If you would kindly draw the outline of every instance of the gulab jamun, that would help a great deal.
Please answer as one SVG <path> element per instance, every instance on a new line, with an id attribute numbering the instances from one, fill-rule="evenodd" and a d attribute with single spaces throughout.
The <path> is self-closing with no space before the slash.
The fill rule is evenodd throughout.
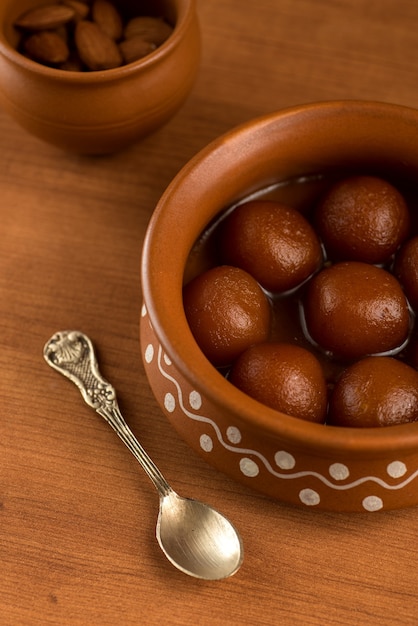
<path id="1" fill-rule="evenodd" d="M 226 217 L 220 228 L 220 247 L 222 262 L 240 267 L 253 275 L 256 279 L 267 291 L 281 293 L 288 291 L 298 286 L 318 269 L 322 261 L 322 250 L 319 239 L 310 223 L 298 210 L 275 201 L 253 200 L 238 206 Z"/>
<path id="2" fill-rule="evenodd" d="M 400 249 L 396 256 L 394 266 L 394 272 L 404 289 L 406 295 L 412 307 L 417 314 L 418 310 L 418 237 L 416 236 L 407 241 Z"/>
<path id="3" fill-rule="evenodd" d="M 242 269 L 229 266 L 217 266 L 199 275 L 186 285 L 183 291 L 183 300 L 186 317 L 192 333 L 205 356 L 216 366 L 222 367 L 230 364 L 237 356 L 251 345 L 267 340 L 270 331 L 271 309 L 269 300 L 255 279 Z"/>
<path id="4" fill-rule="evenodd" d="M 418 372 L 410 366 L 392 357 L 382 357 L 376 356 L 366 358 L 357 362 L 345 370 L 336 385 L 330 399 L 328 422 L 333 425 L 364 428 L 369 427 L 388 426 L 418 421 Z"/>
<path id="5" fill-rule="evenodd" d="M 329 190 L 317 207 L 315 218 L 316 229 L 323 242 L 329 258 L 337 261 L 350 260 L 379 264 L 387 261 L 409 234 L 410 218 L 407 205 L 401 193 L 390 183 L 380 178 L 372 176 L 354 176 L 338 182 Z"/>
<path id="6" fill-rule="evenodd" d="M 230 382 L 251 397 L 276 410 L 295 417 L 314 422 L 323 423 L 325 419 L 327 407 L 327 386 L 320 363 L 314 355 L 306 349 L 297 345 L 280 343 L 262 343 L 251 347 L 239 356 L 232 366 L 229 376 Z"/>
<path id="7" fill-rule="evenodd" d="M 345 360 L 358 359 L 368 355 L 391 351 L 399 347 L 406 341 L 409 332 L 410 318 L 408 303 L 400 285 L 396 278 L 387 271 L 370 264 L 355 262 L 341 262 L 324 269 L 310 280 L 304 299 L 303 311 L 307 332 L 311 339 L 334 357 Z"/>

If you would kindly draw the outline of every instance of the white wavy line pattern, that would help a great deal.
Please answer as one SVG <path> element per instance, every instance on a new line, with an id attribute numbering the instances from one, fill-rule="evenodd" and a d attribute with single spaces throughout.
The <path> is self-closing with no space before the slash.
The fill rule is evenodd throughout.
<path id="1" fill-rule="evenodd" d="M 190 411 L 184 406 L 182 388 L 176 379 L 167 372 L 162 365 L 163 357 L 163 351 L 161 345 L 158 346 L 158 368 L 162 376 L 171 382 L 176 387 L 179 405 L 184 414 L 189 418 L 193 420 L 208 424 L 212 427 L 220 444 L 226 449 L 231 452 L 243 455 L 250 455 L 259 459 L 270 473 L 276 477 L 285 480 L 291 480 L 306 477 L 314 477 L 328 487 L 335 490 L 341 491 L 345 491 L 356 487 L 367 482 L 373 482 L 388 490 L 398 490 L 403 488 L 418 476 L 418 469 L 403 481 L 396 484 L 389 484 L 382 479 L 376 476 L 365 476 L 349 483 L 345 483 L 340 485 L 331 482 L 328 478 L 317 472 L 311 471 L 303 471 L 283 474 L 275 470 L 266 458 L 259 452 L 255 450 L 230 445 L 224 440 L 221 432 L 217 424 L 211 419 L 205 416 Z"/>

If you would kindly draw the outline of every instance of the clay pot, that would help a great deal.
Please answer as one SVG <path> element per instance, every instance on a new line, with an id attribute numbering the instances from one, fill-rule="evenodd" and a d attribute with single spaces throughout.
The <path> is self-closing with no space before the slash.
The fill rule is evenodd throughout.
<path id="1" fill-rule="evenodd" d="M 66 150 L 88 154 L 98 154 L 115 152 L 137 141 L 166 123 L 183 103 L 192 88 L 198 69 L 200 57 L 200 39 L 196 13 L 195 0 L 162 0 L 150 3 L 152 13 L 164 15 L 174 26 L 173 33 L 160 47 L 144 58 L 119 68 L 92 72 L 70 72 L 48 67 L 27 58 L 16 50 L 20 35 L 13 25 L 17 17 L 27 10 L 43 4 L 42 0 L 4 0 L 0 7 L 0 103 L 20 125 L 38 137 Z M 122 0 L 117 4 L 120 11 L 133 16 L 136 10 L 134 0 Z"/>
<path id="2" fill-rule="evenodd" d="M 144 365 L 152 390 L 168 419 L 191 447 L 215 467 L 244 484 L 279 500 L 309 508 L 343 511 L 378 511 L 418 504 L 418 423 L 382 428 L 345 428 L 311 423 L 271 410 L 234 388 L 203 356 L 188 327 L 182 304 L 182 287 L 188 255 L 197 238 L 221 211 L 257 191 L 289 179 L 319 174 L 327 176 L 337 172 L 367 172 L 411 185 L 418 181 L 418 111 L 399 106 L 369 102 L 344 101 L 306 105 L 278 112 L 247 123 L 213 142 L 193 158 L 174 179 L 162 197 L 150 222 L 143 253 L 142 278 L 144 302 L 141 319 L 141 342 Z"/>

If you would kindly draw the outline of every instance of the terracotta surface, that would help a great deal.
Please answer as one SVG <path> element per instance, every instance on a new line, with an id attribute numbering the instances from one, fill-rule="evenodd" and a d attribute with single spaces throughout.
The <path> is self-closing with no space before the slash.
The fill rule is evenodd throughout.
<path id="1" fill-rule="evenodd" d="M 304 176 L 329 175 L 354 168 L 359 172 L 370 173 L 411 184 L 418 178 L 418 112 L 413 109 L 369 102 L 346 101 L 297 107 L 251 121 L 214 141 L 191 160 L 168 187 L 154 213 L 145 240 L 142 281 L 144 297 L 142 349 L 146 371 L 159 403 L 169 419 L 186 440 L 213 465 L 257 490 L 285 501 L 313 508 L 375 512 L 379 510 L 418 504 L 418 423 L 389 428 L 346 430 L 298 420 L 268 409 L 244 395 L 223 378 L 204 356 L 193 337 L 183 312 L 182 283 L 188 253 L 206 225 L 228 207 L 259 188 Z M 176 246 L 171 245 L 173 230 L 177 231 Z"/>
<path id="2" fill-rule="evenodd" d="M 418 108 L 416 39 L 418 10 L 415 2 L 316 2 L 216 0 L 198 3 L 204 48 L 199 78 L 183 109 L 163 128 L 123 153 L 99 159 L 68 155 L 31 136 L 0 109 L 1 246 L 0 251 L 1 318 L 0 385 L 3 409 L 0 425 L 0 622 L 6 626 L 171 624 L 178 625 L 258 625 L 415 626 L 418 614 L 418 585 L 416 580 L 418 508 L 373 514 L 338 514 L 280 504 L 213 469 L 178 436 L 160 409 L 148 385 L 142 363 L 138 334 L 142 297 L 139 275 L 141 247 L 153 208 L 175 174 L 195 153 L 232 126 L 274 110 L 312 101 L 346 98 L 380 100 Z M 178 491 L 207 500 L 226 513 L 242 532 L 246 553 L 243 568 L 232 578 L 220 583 L 205 583 L 185 577 L 166 561 L 154 538 L 158 499 L 148 480 L 108 426 L 86 406 L 75 387 L 44 364 L 42 346 L 56 330 L 76 327 L 89 334 L 98 348 L 103 374 L 116 385 L 125 418 Z"/>
<path id="3" fill-rule="evenodd" d="M 43 4 L 40 0 L 7 0 L 0 6 L 0 98 L 5 109 L 25 128 L 37 136 L 61 148 L 84 154 L 107 154 L 124 148 L 163 125 L 174 115 L 187 97 L 194 82 L 200 59 L 200 39 L 194 0 L 162 0 L 151 7 L 150 11 L 162 12 L 175 26 L 172 35 L 150 55 L 130 64 L 112 70 L 89 72 L 66 72 L 31 61 L 16 51 L 20 35 L 13 26 L 15 19 L 28 9 Z M 138 10 L 132 1 L 126 0 L 117 5 L 129 15 L 136 15 Z"/>

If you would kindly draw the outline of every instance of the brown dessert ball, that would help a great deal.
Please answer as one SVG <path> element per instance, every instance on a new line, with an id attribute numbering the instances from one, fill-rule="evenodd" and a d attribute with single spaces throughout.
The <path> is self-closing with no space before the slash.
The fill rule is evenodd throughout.
<path id="1" fill-rule="evenodd" d="M 230 382 L 253 398 L 274 409 L 289 415 L 313 422 L 324 423 L 327 406 L 327 391 L 325 379 L 320 364 L 314 355 L 306 349 L 296 345 L 280 343 L 264 343 L 251 347 L 242 354 L 232 366 L 229 378 Z"/>
<path id="2" fill-rule="evenodd" d="M 378 264 L 387 261 L 408 235 L 410 223 L 409 213 L 405 200 L 398 190 L 386 181 L 373 176 L 356 176 L 340 181 L 331 188 L 318 206 L 315 217 L 317 231 L 325 246 L 328 256 L 335 260 L 354 260 Z"/>
<path id="3" fill-rule="evenodd" d="M 280 293 L 295 288 L 318 269 L 322 261 L 322 249 L 318 238 L 313 228 L 299 211 L 278 202 L 257 200 L 247 202 L 235 208 L 222 224 L 220 234 L 220 248 L 223 262 L 240 267 L 253 275 L 266 290 Z"/>
<path id="4" fill-rule="evenodd" d="M 330 400 L 329 415 L 328 422 L 333 425 L 355 427 L 366 427 L 387 426 L 412 422 L 418 420 L 418 372 L 407 364 L 390 357 L 376 357 L 364 358 L 345 370 L 335 388 Z"/>
<path id="5" fill-rule="evenodd" d="M 184 288 L 183 297 L 185 313 L 191 330 L 199 346 L 208 359 L 216 366 L 227 366 L 240 354 L 251 345 L 267 340 L 269 335 L 271 310 L 269 300 L 254 278 L 242 269 L 228 266 L 220 266 L 211 269 L 196 277 Z"/>
<path id="6" fill-rule="evenodd" d="M 311 338 L 325 350 L 331 352 L 334 357 L 348 360 L 360 358 L 364 356 L 389 351 L 401 346 L 408 336 L 410 319 L 407 300 L 398 281 L 388 272 L 372 265 L 356 262 L 343 262 L 324 269 L 311 280 L 308 286 L 304 302 L 304 313 L 307 331 Z"/>
<path id="7" fill-rule="evenodd" d="M 394 274 L 396 275 L 403 287 L 410 304 L 415 311 L 418 312 L 418 237 L 414 237 L 405 243 L 399 251 L 396 257 L 394 267 Z"/>

